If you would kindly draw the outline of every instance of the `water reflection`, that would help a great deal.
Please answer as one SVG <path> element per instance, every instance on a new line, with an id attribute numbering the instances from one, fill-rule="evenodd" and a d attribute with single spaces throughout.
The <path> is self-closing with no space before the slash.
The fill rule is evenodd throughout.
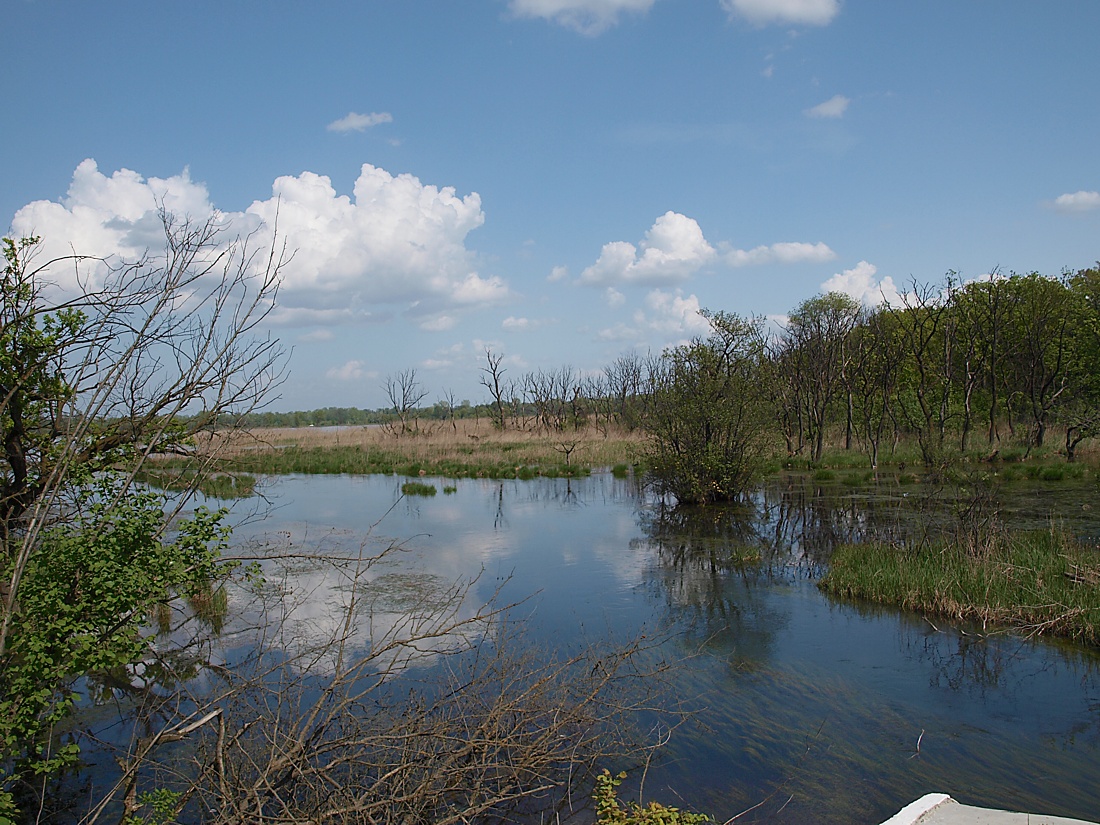
<path id="1" fill-rule="evenodd" d="M 742 504 L 683 510 L 646 498 L 632 481 L 597 475 L 587 479 L 516 481 L 461 480 L 455 494 L 401 501 L 398 478 L 286 478 L 272 484 L 283 505 L 263 523 L 249 526 L 254 541 L 286 531 L 295 542 L 316 552 L 347 553 L 367 541 L 402 545 L 392 566 L 379 566 L 364 582 L 377 621 L 395 621 L 425 593 L 477 578 L 461 609 L 472 611 L 501 587 L 507 599 L 523 602 L 528 638 L 536 650 L 575 646 L 603 633 L 628 636 L 661 627 L 672 635 L 673 654 L 686 658 L 676 684 L 679 696 L 699 709 L 692 726 L 680 728 L 646 778 L 647 797 L 695 806 L 722 819 L 759 804 L 738 821 L 819 822 L 881 821 L 914 797 L 938 789 L 971 803 L 1094 817 L 1100 809 L 1100 685 L 1096 655 L 1076 648 L 1024 640 L 974 627 L 954 627 L 877 607 L 829 601 L 815 584 L 837 543 L 904 536 L 925 523 L 934 499 L 913 507 L 916 492 L 828 486 L 793 477 L 775 480 Z M 306 568 L 284 578 L 305 630 L 328 631 L 341 590 Z M 1004 507 L 1038 521 L 1036 498 Z M 364 621 L 361 644 L 370 645 L 370 623 Z M 371 525 L 397 501 L 380 525 Z"/>

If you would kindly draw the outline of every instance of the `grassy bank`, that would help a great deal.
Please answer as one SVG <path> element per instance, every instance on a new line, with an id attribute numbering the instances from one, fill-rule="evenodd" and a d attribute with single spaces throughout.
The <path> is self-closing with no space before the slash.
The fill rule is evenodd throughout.
<path id="1" fill-rule="evenodd" d="M 215 444 L 220 460 L 219 469 L 231 473 L 280 474 L 293 473 L 429 475 L 447 477 L 520 478 L 578 476 L 611 467 L 622 476 L 644 463 L 645 436 L 637 431 L 589 428 L 557 434 L 513 428 L 500 432 L 486 418 L 474 421 L 420 423 L 418 431 L 399 435 L 378 425 L 340 428 L 270 428 L 236 432 Z M 945 469 L 931 470 L 923 466 L 915 444 L 902 443 L 883 455 L 880 467 L 871 471 L 866 456 L 857 449 L 846 450 L 834 445 L 818 462 L 777 452 L 766 461 L 768 472 L 804 471 L 820 482 L 839 481 L 854 487 L 883 483 L 917 484 L 935 477 L 981 473 L 998 482 L 1034 480 L 1054 482 L 1092 477 L 1100 457 L 1096 450 L 1081 449 L 1080 461 L 1069 463 L 1052 447 L 1030 450 L 1005 447 L 992 459 L 986 450 L 954 455 Z M 186 466 L 186 460 L 166 459 L 159 464 L 163 469 Z"/>
<path id="2" fill-rule="evenodd" d="M 305 473 L 328 474 L 395 474 L 413 477 L 427 475 L 454 478 L 473 477 L 496 478 L 572 477 L 586 475 L 596 469 L 617 467 L 620 473 L 630 467 L 640 456 L 641 437 L 624 431 L 603 432 L 595 429 L 551 434 L 514 430 L 496 431 L 488 421 L 438 425 L 415 433 L 396 434 L 379 427 L 357 427 L 342 429 L 297 428 L 255 430 L 234 434 L 231 441 L 218 445 L 224 467 L 233 471 L 261 474 Z"/>
<path id="3" fill-rule="evenodd" d="M 1093 645 L 1100 644 L 1100 554 L 1058 530 L 1006 534 L 977 552 L 962 542 L 951 541 L 916 547 L 877 543 L 843 546 L 834 553 L 829 571 L 820 587 L 833 595 L 867 600 L 955 620 L 1018 628 L 1026 633 L 1064 636 Z"/>

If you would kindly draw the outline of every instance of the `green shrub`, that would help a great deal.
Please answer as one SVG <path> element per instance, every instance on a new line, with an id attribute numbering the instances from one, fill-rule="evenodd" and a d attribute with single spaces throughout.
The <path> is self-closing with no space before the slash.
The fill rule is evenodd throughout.
<path id="1" fill-rule="evenodd" d="M 626 776 L 624 771 L 615 776 L 605 769 L 596 778 L 596 783 L 593 795 L 599 825 L 698 825 L 710 821 L 708 816 L 696 813 L 685 812 L 675 807 L 665 806 L 656 802 L 651 802 L 644 806 L 634 802 L 623 804 L 617 799 L 616 790 Z"/>

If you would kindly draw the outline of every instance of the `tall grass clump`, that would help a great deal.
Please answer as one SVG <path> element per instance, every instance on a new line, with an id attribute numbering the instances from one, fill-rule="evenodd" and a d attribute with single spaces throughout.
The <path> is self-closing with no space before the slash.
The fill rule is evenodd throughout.
<path id="1" fill-rule="evenodd" d="M 1062 530 L 1055 528 L 998 536 L 979 547 L 955 540 L 908 544 L 872 543 L 841 546 L 833 555 L 830 570 L 819 585 L 834 596 L 861 599 L 961 621 L 1016 628 L 1028 634 L 1047 634 L 1067 637 L 1092 645 L 1100 645 L 1100 560 L 1096 548 L 1087 547 Z"/>
<path id="2" fill-rule="evenodd" d="M 433 485 L 420 482 L 410 481 L 401 485 L 401 492 L 407 496 L 420 496 L 431 497 L 437 494 L 437 488 Z"/>

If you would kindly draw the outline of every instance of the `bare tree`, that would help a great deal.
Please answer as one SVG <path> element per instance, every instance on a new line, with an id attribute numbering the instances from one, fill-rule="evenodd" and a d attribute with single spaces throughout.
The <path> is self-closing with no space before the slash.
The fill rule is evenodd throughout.
<path id="1" fill-rule="evenodd" d="M 635 351 L 619 356 L 612 364 L 605 368 L 606 383 L 609 400 L 613 400 L 617 417 L 620 424 L 631 431 L 640 425 L 640 412 L 638 407 L 645 392 L 645 376 L 647 364 Z"/>
<path id="2" fill-rule="evenodd" d="M 450 423 L 451 423 L 453 432 L 457 433 L 456 411 L 457 407 L 457 397 L 453 389 L 445 389 L 439 403 L 443 408 Z"/>
<path id="3" fill-rule="evenodd" d="M 415 369 L 410 368 L 387 376 L 383 385 L 388 400 L 397 417 L 397 422 L 389 428 L 396 435 L 418 432 L 416 413 L 422 400 L 429 394 L 418 381 Z"/>
<path id="4" fill-rule="evenodd" d="M 499 430 L 504 431 L 506 427 L 505 405 L 510 398 L 511 389 L 504 381 L 503 377 L 506 371 L 501 365 L 503 358 L 503 354 L 494 354 L 491 349 L 485 348 L 486 366 L 481 369 L 480 383 L 489 390 L 495 409 L 495 424 Z"/>

